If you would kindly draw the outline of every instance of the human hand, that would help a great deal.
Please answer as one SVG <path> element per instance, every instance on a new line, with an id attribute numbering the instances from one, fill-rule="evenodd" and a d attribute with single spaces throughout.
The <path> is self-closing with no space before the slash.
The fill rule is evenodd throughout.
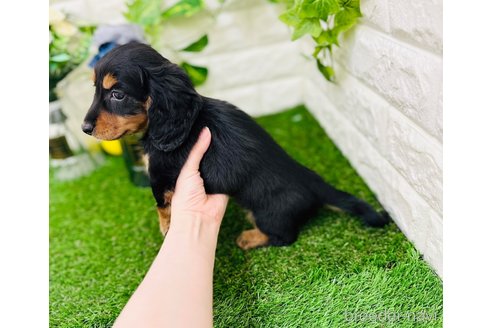
<path id="1" fill-rule="evenodd" d="M 219 194 L 207 195 L 204 186 L 204 182 L 200 175 L 199 169 L 200 161 L 211 143 L 211 133 L 207 127 L 201 133 L 178 177 L 171 203 L 171 222 L 169 230 L 158 254 L 147 274 L 116 321 L 114 327 L 139 327 L 143 321 L 148 327 L 213 327 L 213 272 L 218 233 L 228 200 L 226 195 Z"/>
<path id="2" fill-rule="evenodd" d="M 187 220 L 198 220 L 202 223 L 210 223 L 219 226 L 224 215 L 228 200 L 228 196 L 223 194 L 217 194 L 207 195 L 204 186 L 204 182 L 200 175 L 199 168 L 200 163 L 211 142 L 211 132 L 206 126 L 201 132 L 196 143 L 191 150 L 187 160 L 182 168 L 176 183 L 175 190 L 171 204 L 171 229 L 188 224 Z"/>

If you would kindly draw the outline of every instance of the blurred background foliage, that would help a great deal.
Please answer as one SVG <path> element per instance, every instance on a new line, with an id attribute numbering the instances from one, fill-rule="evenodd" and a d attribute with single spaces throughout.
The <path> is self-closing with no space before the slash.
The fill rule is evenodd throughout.
<path id="1" fill-rule="evenodd" d="M 54 91 L 56 84 L 64 78 L 68 73 L 79 65 L 87 58 L 93 34 L 97 26 L 79 26 L 74 23 L 63 13 L 50 7 L 49 24 L 49 35 L 50 39 L 49 48 L 49 95 L 50 101 L 56 100 L 57 97 Z"/>
<path id="2" fill-rule="evenodd" d="M 161 34 L 165 22 L 178 18 L 189 18 L 206 9 L 206 6 L 203 0 L 181 0 L 170 6 L 166 6 L 162 0 L 135 0 L 127 5 L 127 11 L 124 15 L 129 22 L 140 25 L 143 29 L 150 44 L 155 45 Z M 199 86 L 206 81 L 208 74 L 208 68 L 194 65 L 182 60 L 179 64 L 187 73 L 195 86 Z M 208 38 L 206 34 L 180 51 L 195 52 L 202 51 L 208 43 Z M 177 54 L 180 50 L 178 49 L 172 49 Z M 177 55 L 178 59 L 181 56 Z"/>
<path id="3" fill-rule="evenodd" d="M 292 42 L 306 35 L 311 36 L 315 43 L 312 55 L 316 61 L 317 68 L 328 81 L 335 82 L 335 71 L 333 67 L 332 53 L 335 46 L 339 46 L 339 38 L 341 34 L 356 25 L 358 18 L 362 17 L 359 0 L 268 0 L 283 5 L 285 9 L 278 18 L 292 29 Z M 50 8 L 50 60 L 49 64 L 50 80 L 50 100 L 55 100 L 56 96 L 53 91 L 56 84 L 62 79 L 73 69 L 87 58 L 93 33 L 97 26 L 84 26 L 76 25 L 67 18 L 63 13 Z M 184 18 L 192 18 L 197 14 L 205 12 L 214 17 L 220 14 L 223 5 L 226 0 L 217 0 L 217 6 L 212 7 L 203 0 L 180 0 L 170 5 L 168 1 L 156 0 L 134 0 L 127 3 L 124 15 L 128 22 L 139 25 L 144 31 L 148 41 L 152 46 L 156 45 L 162 33 L 165 23 Z M 187 72 L 195 86 L 202 85 L 207 79 L 209 68 L 195 65 L 186 61 L 180 56 L 180 52 L 198 52 L 204 50 L 208 43 L 208 37 L 206 32 L 196 40 L 182 49 L 170 49 L 178 60 L 178 64 Z"/>

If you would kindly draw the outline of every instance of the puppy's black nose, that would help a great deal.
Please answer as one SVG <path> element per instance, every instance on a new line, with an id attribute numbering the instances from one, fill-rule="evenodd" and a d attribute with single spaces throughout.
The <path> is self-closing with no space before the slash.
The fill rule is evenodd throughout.
<path id="1" fill-rule="evenodd" d="M 82 127 L 83 132 L 89 135 L 91 135 L 94 129 L 94 125 L 90 123 L 86 122 L 83 123 L 81 129 Z"/>

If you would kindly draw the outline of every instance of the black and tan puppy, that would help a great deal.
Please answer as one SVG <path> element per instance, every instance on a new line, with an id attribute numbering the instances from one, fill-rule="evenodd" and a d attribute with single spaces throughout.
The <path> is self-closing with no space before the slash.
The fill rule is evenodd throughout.
<path id="1" fill-rule="evenodd" d="M 365 202 L 324 182 L 320 176 L 296 162 L 247 114 L 227 102 L 202 96 L 197 93 L 185 72 L 147 45 L 136 43 L 130 43 L 114 49 L 99 61 L 95 68 L 94 82 L 96 88 L 93 103 L 86 116 L 82 128 L 84 132 L 100 139 L 110 140 L 119 138 L 126 134 L 144 131 L 142 143 L 149 162 L 149 173 L 153 194 L 157 202 L 161 229 L 164 234 L 169 227 L 170 203 L 178 174 L 198 136 L 203 127 L 207 126 L 212 134 L 212 142 L 201 163 L 200 169 L 207 193 L 223 193 L 232 196 L 241 205 L 250 211 L 250 218 L 256 228 L 243 232 L 237 239 L 238 246 L 245 249 L 268 245 L 278 246 L 289 245 L 296 240 L 301 226 L 319 209 L 325 205 L 335 207 L 362 218 L 365 223 L 371 226 L 382 226 L 390 220 L 386 213 L 377 213 Z"/>

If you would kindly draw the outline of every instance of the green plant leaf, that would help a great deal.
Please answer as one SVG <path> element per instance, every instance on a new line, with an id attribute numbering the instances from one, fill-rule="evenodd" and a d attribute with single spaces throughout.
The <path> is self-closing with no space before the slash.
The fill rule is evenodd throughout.
<path id="1" fill-rule="evenodd" d="M 336 34 L 347 30 L 354 26 L 357 22 L 357 19 L 362 16 L 359 9 L 358 8 L 344 7 L 342 10 L 335 15 L 335 24 L 333 30 L 336 30 Z"/>
<path id="2" fill-rule="evenodd" d="M 331 52 L 334 45 L 339 46 L 338 37 L 341 33 L 353 27 L 357 22 L 358 18 L 363 16 L 360 10 L 360 0 L 269 0 L 273 2 L 283 2 L 291 4 L 285 12 L 279 16 L 279 19 L 287 25 L 294 28 L 292 40 L 295 40 L 306 34 L 310 34 L 316 43 L 314 51 L 312 55 L 317 61 L 317 67 L 326 79 L 333 82 L 335 79 L 335 75 L 333 67 L 323 65 L 317 57 L 324 48 Z M 328 29 L 324 30 L 321 24 L 324 20 L 328 25 Z M 331 18 L 334 18 L 332 22 Z"/>
<path id="3" fill-rule="evenodd" d="M 135 0 L 128 4 L 127 7 L 128 11 L 124 13 L 124 15 L 128 21 L 141 25 L 146 26 L 158 24 L 160 20 L 162 0 Z"/>
<path id="4" fill-rule="evenodd" d="M 203 67 L 192 65 L 186 62 L 183 62 L 180 66 L 184 69 L 190 78 L 192 82 L 195 87 L 200 85 L 202 84 L 206 81 L 208 74 L 208 69 L 205 67 Z"/>
<path id="5" fill-rule="evenodd" d="M 295 27 L 299 24 L 301 20 L 299 17 L 295 8 L 291 8 L 279 16 L 279 19 L 287 25 Z"/>
<path id="6" fill-rule="evenodd" d="M 50 61 L 49 64 L 49 70 L 50 76 L 55 74 L 56 71 L 58 67 L 58 63 L 57 63 Z"/>
<path id="7" fill-rule="evenodd" d="M 298 10 L 300 18 L 316 18 L 320 19 L 325 20 L 327 19 L 328 15 L 337 13 L 340 9 L 340 4 L 339 6 L 338 0 L 302 0 L 295 5 Z"/>
<path id="8" fill-rule="evenodd" d="M 316 46 L 314 51 L 312 55 L 314 58 L 318 58 L 317 57 L 319 53 L 323 48 L 322 46 Z"/>
<path id="9" fill-rule="evenodd" d="M 68 62 L 71 58 L 71 56 L 69 54 L 65 53 L 61 53 L 50 57 L 50 61 L 52 62 L 59 63 Z"/>
<path id="10" fill-rule="evenodd" d="M 338 31 L 332 30 L 325 30 L 327 31 L 322 31 L 318 37 L 313 37 L 313 38 L 319 46 L 328 46 L 334 44 L 338 46 Z"/>
<path id="11" fill-rule="evenodd" d="M 320 45 L 316 46 L 314 51 L 312 55 L 315 59 L 318 59 L 318 56 L 321 51 L 326 49 L 327 50 L 330 52 L 332 51 L 332 46 L 331 44 L 329 45 Z"/>
<path id="12" fill-rule="evenodd" d="M 361 16 L 362 18 L 362 14 L 360 10 L 360 1 L 358 0 L 338 0 L 339 2 L 340 7 L 344 9 L 356 11 L 360 18 Z"/>
<path id="13" fill-rule="evenodd" d="M 301 37 L 306 34 L 309 34 L 314 37 L 318 37 L 322 31 L 321 25 L 320 24 L 319 19 L 302 19 L 297 26 L 294 27 L 294 31 L 292 37 L 293 41 Z"/>
<path id="14" fill-rule="evenodd" d="M 274 3 L 284 3 L 287 7 L 291 7 L 294 4 L 295 0 L 268 0 L 269 2 Z"/>
<path id="15" fill-rule="evenodd" d="M 279 19 L 286 24 L 290 26 L 294 27 L 292 38 L 293 41 L 297 39 L 306 34 L 309 34 L 315 37 L 319 36 L 322 31 L 321 25 L 319 19 L 313 18 L 302 19 L 297 15 L 297 11 L 295 8 L 291 8 L 278 17 Z"/>
<path id="16" fill-rule="evenodd" d="M 318 69 L 328 81 L 334 82 L 335 74 L 334 70 L 331 66 L 327 66 L 323 65 L 319 59 L 317 61 L 317 67 Z"/>
<path id="17" fill-rule="evenodd" d="M 205 35 L 198 40 L 186 47 L 187 48 L 182 49 L 182 51 L 193 52 L 199 52 L 203 50 L 208 44 L 208 37 L 209 36 Z"/>
<path id="18" fill-rule="evenodd" d="M 189 17 L 199 12 L 204 8 L 204 4 L 203 0 L 181 0 L 163 12 L 162 15 L 163 18 L 180 17 Z"/>
<path id="19" fill-rule="evenodd" d="M 144 26 L 144 31 L 147 38 L 152 45 L 154 45 L 158 42 L 159 38 L 161 35 L 163 27 L 163 25 L 159 23 L 159 24 Z"/>

